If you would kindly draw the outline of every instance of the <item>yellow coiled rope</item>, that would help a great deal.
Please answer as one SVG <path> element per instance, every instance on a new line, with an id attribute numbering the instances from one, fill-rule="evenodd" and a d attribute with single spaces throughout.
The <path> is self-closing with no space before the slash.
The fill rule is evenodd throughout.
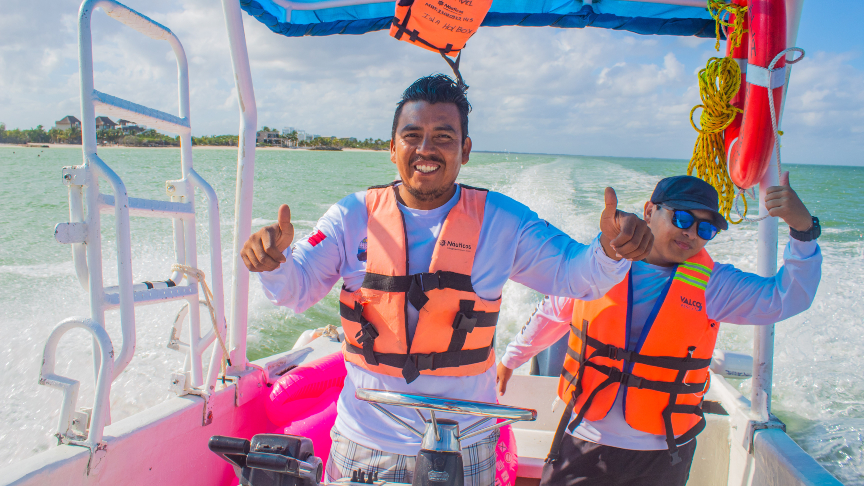
<path id="1" fill-rule="evenodd" d="M 702 104 L 695 106 L 690 113 L 690 122 L 694 129 L 699 133 L 688 168 L 688 175 L 692 175 L 696 170 L 696 176 L 711 184 L 719 192 L 720 212 L 730 222 L 730 213 L 736 192 L 728 173 L 723 132 L 734 120 L 736 115 L 743 111 L 730 104 L 731 99 L 735 96 L 740 88 L 740 68 L 732 58 L 710 58 L 706 67 L 699 71 L 698 76 Z M 693 120 L 694 113 L 698 108 L 702 109 L 698 128 Z"/>
<path id="2" fill-rule="evenodd" d="M 690 123 L 699 134 L 688 167 L 687 175 L 692 175 L 695 169 L 696 176 L 711 184 L 717 190 L 719 197 L 720 213 L 733 224 L 739 224 L 744 218 L 732 222 L 730 214 L 736 195 L 736 191 L 728 172 L 723 132 L 742 110 L 731 105 L 731 101 L 741 88 L 741 69 L 732 57 L 718 58 L 714 57 L 709 60 L 705 68 L 699 71 L 698 76 L 702 104 L 695 106 L 690 113 Z M 719 51 L 721 26 L 734 28 L 728 39 L 735 47 L 740 46 L 741 38 L 744 33 L 743 22 L 748 8 L 715 0 L 707 0 L 708 9 L 715 21 L 717 38 L 715 49 Z M 702 108 L 698 128 L 693 120 L 694 113 L 698 108 Z M 732 23 L 722 19 L 724 13 L 736 16 Z"/>

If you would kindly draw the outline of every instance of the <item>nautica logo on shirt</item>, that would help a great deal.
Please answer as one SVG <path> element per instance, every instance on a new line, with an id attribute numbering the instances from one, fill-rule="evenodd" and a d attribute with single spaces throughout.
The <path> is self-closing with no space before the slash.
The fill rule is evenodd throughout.
<path id="1" fill-rule="evenodd" d="M 463 251 L 469 251 L 472 249 L 471 245 L 466 244 L 458 242 L 440 239 L 438 245 L 447 249 L 451 249 Z"/>
<path id="2" fill-rule="evenodd" d="M 682 296 L 680 297 L 682 304 L 681 302 L 681 307 L 701 312 L 702 310 L 702 303 L 698 301 L 694 300 Z"/>

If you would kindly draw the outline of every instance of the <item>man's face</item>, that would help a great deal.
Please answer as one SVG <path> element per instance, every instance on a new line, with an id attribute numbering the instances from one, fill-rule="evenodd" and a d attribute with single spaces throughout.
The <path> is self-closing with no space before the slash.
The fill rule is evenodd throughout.
<path id="1" fill-rule="evenodd" d="M 424 101 L 416 101 L 405 104 L 397 122 L 395 137 L 391 142 L 391 161 L 396 164 L 405 189 L 412 198 L 423 207 L 417 209 L 429 209 L 437 207 L 446 202 L 455 190 L 454 184 L 461 166 L 468 162 L 471 146 L 470 138 L 466 138 L 463 145 L 459 112 L 454 103 L 440 103 L 430 104 Z M 409 199 L 404 194 L 402 199 Z"/>
<path id="2" fill-rule="evenodd" d="M 652 264 L 663 265 L 679 264 L 694 256 L 703 249 L 707 241 L 697 236 L 697 222 L 687 229 L 681 229 L 675 226 L 672 222 L 673 211 L 663 206 L 656 205 L 650 202 L 645 203 L 644 217 L 654 236 L 654 243 L 647 261 Z M 712 212 L 705 210 L 689 210 L 698 220 L 711 220 Z"/>

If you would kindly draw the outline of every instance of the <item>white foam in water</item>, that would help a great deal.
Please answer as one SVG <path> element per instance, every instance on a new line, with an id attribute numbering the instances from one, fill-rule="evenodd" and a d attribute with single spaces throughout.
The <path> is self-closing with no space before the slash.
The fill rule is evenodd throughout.
<path id="1" fill-rule="evenodd" d="M 861 370 L 864 365 L 864 298 L 860 297 L 864 280 L 864 245 L 859 241 L 848 243 L 822 242 L 825 259 L 822 282 L 813 309 L 777 326 L 773 404 L 775 412 L 785 420 L 794 439 L 847 484 L 863 485 L 864 463 L 864 382 Z M 0 465 L 6 465 L 52 447 L 60 401 L 60 392 L 37 385 L 41 353 L 47 336 L 58 322 L 73 315 L 89 315 L 86 292 L 77 284 L 68 249 L 50 241 L 50 225 L 66 216 L 65 190 L 55 181 L 61 164 L 41 171 L 52 212 L 47 219 L 40 212 L 38 229 L 29 228 L 8 240 L 0 240 L 0 329 L 4 337 L 0 350 L 5 359 L 0 384 L 8 395 L 0 405 Z M 618 189 L 619 209 L 641 214 L 643 204 L 661 176 L 626 167 L 627 161 L 584 157 L 476 154 L 463 170 L 463 182 L 496 190 L 525 203 L 551 223 L 586 244 L 597 234 L 604 189 L 609 184 Z M 139 308 L 135 315 L 138 340 L 134 360 L 111 388 L 112 419 L 119 420 L 170 398 L 169 374 L 182 366 L 182 354 L 166 348 L 169 329 L 180 304 L 176 303 Z M 292 343 L 285 338 L 284 327 L 308 328 L 335 321 L 336 291 L 303 315 L 272 307 L 253 278 L 250 290 L 250 351 L 289 349 Z M 135 280 L 165 278 L 172 262 L 171 231 L 168 227 L 155 231 L 133 233 Z M 93 376 L 90 338 L 82 332 L 74 332 L 62 341 L 58 357 L 58 373 L 82 380 L 80 407 L 93 401 Z M 731 262 L 745 271 L 755 271 L 756 225 L 730 228 L 708 246 L 717 261 Z M 499 353 L 527 319 L 541 295 L 518 284 L 506 284 L 497 345 Z M 228 163 L 222 171 L 203 175 L 213 181 L 221 197 L 226 298 L 230 301 L 231 242 L 234 171 Z M 15 241 L 26 237 L 36 230 L 51 263 L 22 264 L 14 253 L 20 250 Z M 720 348 L 751 352 L 752 328 L 727 324 L 721 328 Z M 109 217 L 105 217 L 105 277 L 108 282 L 117 282 Z M 272 223 L 278 201 L 267 200 L 263 207 L 257 193 L 254 227 Z M 324 154 L 304 153 L 289 157 L 326 157 L 327 163 L 316 160 L 317 167 L 341 166 L 353 153 Z M 295 221 L 298 238 L 312 230 L 317 215 L 309 213 Z M 107 325 L 117 351 L 121 345 L 117 312 L 110 312 Z M 314 188 L 302 192 L 311 196 L 316 207 L 325 208 L 337 199 L 324 201 Z M 210 277 L 209 255 L 199 255 L 199 265 Z M 80 152 L 69 150 L 67 166 L 79 162 Z M 223 156 L 217 151 L 196 152 L 196 158 Z M 198 231 L 199 247 L 206 249 L 206 232 Z M 237 157 L 225 150 L 226 161 Z M 826 228 L 826 233 L 849 228 Z M 199 224 L 207 220 L 199 212 Z M 746 396 L 748 382 L 741 387 Z M 12 154 L 0 153 L 0 160 Z"/>

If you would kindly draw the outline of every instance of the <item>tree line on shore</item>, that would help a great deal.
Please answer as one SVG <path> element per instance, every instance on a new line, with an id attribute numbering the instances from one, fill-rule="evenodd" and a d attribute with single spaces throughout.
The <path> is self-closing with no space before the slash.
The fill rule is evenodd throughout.
<path id="1" fill-rule="evenodd" d="M 16 144 L 39 143 L 81 144 L 81 130 L 77 126 L 63 131 L 54 127 L 46 131 L 42 125 L 29 129 L 7 129 L 5 123 L 0 123 L 0 143 Z M 141 147 L 180 146 L 180 136 L 171 136 L 160 133 L 153 129 L 140 129 L 126 130 L 112 128 L 97 130 L 97 142 L 106 144 Z M 367 138 L 361 141 L 346 138 L 340 139 L 333 137 L 319 137 L 299 142 L 296 131 L 286 136 L 287 140 L 293 140 L 295 146 L 330 149 L 353 148 L 379 150 L 389 150 L 389 140 Z M 238 146 L 239 135 L 210 135 L 212 136 L 192 137 L 192 146 Z"/>
<path id="2" fill-rule="evenodd" d="M 46 131 L 42 125 L 29 129 L 16 129 L 8 130 L 4 124 L 0 122 L 0 143 L 20 144 L 37 143 L 81 144 L 81 131 L 79 127 L 72 127 L 66 130 L 52 128 Z M 97 130 L 97 139 L 99 143 L 130 146 L 180 146 L 179 136 L 170 136 L 162 134 L 153 129 L 131 129 L 124 130 L 116 128 Z M 192 137 L 192 145 L 207 145 L 236 146 L 240 137 L 234 135 Z"/>
<path id="3" fill-rule="evenodd" d="M 300 140 L 297 131 L 295 130 L 276 139 L 265 139 L 259 145 L 281 146 L 284 142 L 288 142 L 289 146 L 336 150 L 347 148 L 351 148 L 373 150 L 389 150 L 389 140 L 373 139 L 371 137 L 363 140 L 359 140 L 352 138 L 338 138 L 334 136 L 328 137 L 315 137 L 310 140 Z M 277 131 L 266 126 L 260 131 L 265 132 Z"/>

